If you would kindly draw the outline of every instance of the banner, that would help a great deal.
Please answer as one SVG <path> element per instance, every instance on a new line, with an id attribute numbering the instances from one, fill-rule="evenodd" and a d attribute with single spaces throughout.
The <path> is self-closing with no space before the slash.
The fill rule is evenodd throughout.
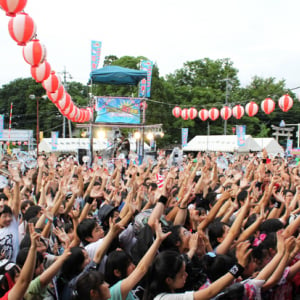
<path id="1" fill-rule="evenodd" d="M 59 132 L 57 131 L 53 132 L 51 132 L 51 140 L 52 150 L 57 150 L 58 142 L 58 138 Z"/>
<path id="2" fill-rule="evenodd" d="M 293 141 L 294 140 L 288 139 L 287 138 L 286 151 L 286 155 L 290 156 L 291 154 L 292 156 Z"/>
<path id="3" fill-rule="evenodd" d="M 3 138 L 3 134 L 4 124 L 4 116 L 2 113 L 0 116 L 0 138 Z"/>
<path id="4" fill-rule="evenodd" d="M 147 79 L 142 79 L 139 85 L 139 97 L 146 98 L 144 97 L 150 98 L 151 83 L 152 75 L 153 62 L 148 60 L 143 60 L 145 61 L 141 61 L 140 70 L 148 71 L 147 72 Z"/>
<path id="5" fill-rule="evenodd" d="M 98 68 L 99 63 L 100 59 L 101 50 L 102 42 L 98 41 L 93 41 L 92 39 L 91 44 L 91 71 L 92 71 Z"/>
<path id="6" fill-rule="evenodd" d="M 246 144 L 246 125 L 237 125 L 236 127 L 237 141 L 237 145 L 240 146 L 245 146 Z"/>
<path id="7" fill-rule="evenodd" d="M 188 134 L 188 128 L 182 128 L 182 148 L 186 146 L 187 146 Z"/>
<path id="8" fill-rule="evenodd" d="M 141 98 L 117 97 L 97 97 L 96 104 L 96 110 L 97 114 L 95 122 L 116 123 L 140 124 L 140 104 L 142 100 Z"/>

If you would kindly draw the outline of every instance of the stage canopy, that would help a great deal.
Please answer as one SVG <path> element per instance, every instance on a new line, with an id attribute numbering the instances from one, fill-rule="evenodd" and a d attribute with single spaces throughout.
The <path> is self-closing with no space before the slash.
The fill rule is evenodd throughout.
<path id="1" fill-rule="evenodd" d="M 93 71 L 90 74 L 90 78 L 89 83 L 98 83 L 118 85 L 137 85 L 142 79 L 146 79 L 147 77 L 147 71 L 131 69 L 118 66 L 114 66 L 110 65 Z"/>

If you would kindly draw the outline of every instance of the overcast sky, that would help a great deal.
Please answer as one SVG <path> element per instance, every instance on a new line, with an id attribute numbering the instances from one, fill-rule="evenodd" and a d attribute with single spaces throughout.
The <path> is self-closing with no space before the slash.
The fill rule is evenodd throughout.
<path id="1" fill-rule="evenodd" d="M 249 84 L 254 74 L 264 78 L 274 77 L 278 80 L 285 79 L 287 88 L 294 88 L 300 86 L 299 70 L 300 66 L 300 0 L 153 0 L 149 1 L 127 0 L 84 0 L 28 0 L 25 10 L 36 22 L 38 38 L 47 48 L 47 59 L 54 71 L 61 72 L 66 68 L 74 80 L 86 84 L 89 78 L 90 68 L 90 48 L 91 40 L 103 41 L 100 68 L 105 56 L 113 54 L 119 57 L 126 55 L 133 56 L 142 55 L 157 63 L 162 76 L 181 68 L 184 62 L 205 58 L 215 59 L 230 58 L 239 71 L 238 76 L 243 86 Z M 23 60 L 22 49 L 10 37 L 7 26 L 9 19 L 4 12 L 0 10 L 0 85 L 21 77 L 30 77 L 30 66 Z"/>

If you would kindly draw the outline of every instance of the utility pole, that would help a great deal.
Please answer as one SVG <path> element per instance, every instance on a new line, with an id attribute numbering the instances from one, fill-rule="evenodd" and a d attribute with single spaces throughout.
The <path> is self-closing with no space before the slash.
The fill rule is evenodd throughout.
<path id="1" fill-rule="evenodd" d="M 72 79 L 72 77 L 70 73 L 66 71 L 66 67 L 65 66 L 63 72 L 58 72 L 63 75 L 63 85 L 66 92 L 68 87 L 67 82 L 67 77 L 68 75 L 68 79 Z M 67 137 L 66 136 L 66 118 L 67 117 L 63 116 L 63 138 Z M 72 138 L 71 122 L 72 121 L 68 120 L 69 133 L 69 137 Z"/>
<path id="2" fill-rule="evenodd" d="M 224 81 L 226 81 L 226 88 L 225 99 L 225 103 L 226 107 L 228 105 L 229 91 L 231 88 L 231 83 L 230 85 L 231 79 L 229 78 L 225 78 Z M 227 120 L 224 120 L 224 135 L 228 134 L 227 133 Z"/>

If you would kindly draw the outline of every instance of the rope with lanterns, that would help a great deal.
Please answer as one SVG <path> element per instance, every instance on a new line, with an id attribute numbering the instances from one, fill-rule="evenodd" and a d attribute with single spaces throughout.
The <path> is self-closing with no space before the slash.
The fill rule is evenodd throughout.
<path id="1" fill-rule="evenodd" d="M 23 11 L 27 3 L 27 0 L 0 0 L 0 7 L 5 11 L 7 16 L 11 17 L 8 24 L 9 35 L 16 41 L 18 45 L 23 47 L 23 58 L 31 67 L 31 76 L 39 83 L 41 83 L 46 92 L 48 97 L 56 106 L 62 115 L 73 122 L 82 123 L 90 121 L 93 115 L 93 108 L 87 107 L 86 109 L 78 108 L 72 100 L 71 96 L 65 91 L 60 79 L 51 68 L 50 64 L 46 60 L 46 48 L 36 37 L 36 25 L 33 19 L 28 14 Z"/>
<path id="2" fill-rule="evenodd" d="M 245 105 L 245 109 L 241 104 L 236 105 L 231 109 L 230 107 L 226 106 L 220 109 L 220 110 L 214 107 L 210 108 L 209 110 L 204 108 L 197 111 L 197 109 L 193 107 L 189 108 L 185 108 L 181 109 L 179 106 L 175 106 L 172 111 L 173 116 L 177 118 L 181 117 L 183 120 L 194 119 L 198 116 L 202 121 L 206 121 L 208 118 L 213 121 L 217 120 L 220 115 L 223 120 L 228 120 L 232 116 L 237 119 L 241 119 L 244 115 L 246 111 L 247 116 L 253 117 L 258 113 L 259 107 L 253 100 Z M 278 103 L 279 108 L 284 112 L 286 112 L 293 107 L 293 99 L 287 94 L 286 94 L 279 98 Z M 275 101 L 270 98 L 267 98 L 261 102 L 261 109 L 264 113 L 269 114 L 273 112 L 275 108 Z"/>

